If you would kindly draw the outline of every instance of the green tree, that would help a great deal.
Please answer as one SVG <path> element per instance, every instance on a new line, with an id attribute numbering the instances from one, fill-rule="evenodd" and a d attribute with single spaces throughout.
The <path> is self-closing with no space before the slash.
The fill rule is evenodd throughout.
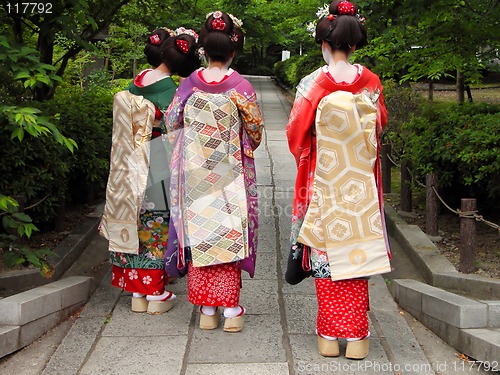
<path id="1" fill-rule="evenodd" d="M 2 21 L 4 34 L 10 32 L 13 39 L 19 44 L 36 48 L 39 54 L 39 59 L 42 64 L 53 65 L 57 67 L 56 75 L 61 77 L 71 59 L 84 49 L 92 50 L 94 48 L 92 44 L 96 37 L 105 30 L 117 15 L 119 10 L 131 0 L 66 0 L 62 2 L 50 2 L 51 6 L 42 12 L 21 6 L 14 8 L 12 2 L 5 0 L 0 0 L 0 5 L 5 9 L 0 19 Z M 54 95 L 55 86 L 44 83 L 35 88 L 35 99 L 42 101 L 50 98 Z M 60 56 L 54 61 L 56 46 L 61 49 Z M 55 44 L 64 39 L 66 43 Z"/>
<path id="2" fill-rule="evenodd" d="M 368 5 L 368 29 L 375 32 L 375 36 L 369 46 L 359 53 L 377 63 L 374 70 L 383 77 L 396 79 L 401 82 L 425 79 L 432 81 L 447 76 L 456 78 L 458 101 L 463 103 L 465 86 L 480 80 L 484 66 L 483 62 L 488 60 L 500 48 L 500 39 L 498 31 L 500 12 L 500 2 L 488 0 L 420 0 L 416 1 L 402 0 L 377 0 Z"/>

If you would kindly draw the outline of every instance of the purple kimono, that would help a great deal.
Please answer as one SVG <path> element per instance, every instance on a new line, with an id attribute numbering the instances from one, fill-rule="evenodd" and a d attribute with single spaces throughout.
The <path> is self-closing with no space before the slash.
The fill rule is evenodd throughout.
<path id="1" fill-rule="evenodd" d="M 165 255 L 166 272 L 171 276 L 179 275 L 179 270 L 185 269 L 181 274 L 185 273 L 186 259 L 184 239 L 185 222 L 191 219 L 189 215 L 183 216 L 183 205 L 186 198 L 183 191 L 184 187 L 183 175 L 186 161 L 185 147 L 189 147 L 189 140 L 184 139 L 184 119 L 186 103 L 194 93 L 201 96 L 208 94 L 221 94 L 218 98 L 229 98 L 232 105 L 236 106 L 239 126 L 239 134 L 233 134 L 239 141 L 238 150 L 231 151 L 240 162 L 241 172 L 243 178 L 240 191 L 245 188 L 246 201 L 244 205 L 246 210 L 243 227 L 246 229 L 244 239 L 247 256 L 235 262 L 238 267 L 248 272 L 250 276 L 254 277 L 258 232 L 258 195 L 253 151 L 258 147 L 261 141 L 263 123 L 260 111 L 256 101 L 256 94 L 250 83 L 238 73 L 234 71 L 219 83 L 206 83 L 201 76 L 202 69 L 193 73 L 181 83 L 173 100 L 165 115 L 164 132 L 171 143 L 175 145 L 171 164 L 172 176 L 172 182 L 170 191 L 172 202 L 172 220 L 177 233 L 169 232 L 169 245 Z"/>

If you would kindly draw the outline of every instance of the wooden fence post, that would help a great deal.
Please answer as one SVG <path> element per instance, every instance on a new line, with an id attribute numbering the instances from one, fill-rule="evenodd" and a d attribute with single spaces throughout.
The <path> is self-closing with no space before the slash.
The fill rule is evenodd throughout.
<path id="1" fill-rule="evenodd" d="M 400 182 L 401 180 L 400 197 L 400 210 L 404 212 L 412 212 L 412 198 L 411 179 L 411 175 L 409 171 L 410 162 L 406 160 L 402 160 L 401 165 Z"/>
<path id="2" fill-rule="evenodd" d="M 476 250 L 476 225 L 475 218 L 461 217 L 460 224 L 460 250 L 459 271 L 463 273 L 474 273 L 477 269 L 475 262 Z M 476 199 L 461 199 L 461 212 L 472 212 L 476 211 Z"/>
<path id="3" fill-rule="evenodd" d="M 382 185 L 382 189 L 384 193 L 391 193 L 391 162 L 389 157 L 391 150 L 391 144 L 382 144 L 381 149 L 381 153 Z"/>
<path id="4" fill-rule="evenodd" d="M 438 220 L 439 203 L 438 198 L 434 190 L 438 191 L 438 180 L 437 175 L 433 173 L 429 173 L 426 177 L 426 231 L 427 235 L 432 236 L 438 236 Z"/>

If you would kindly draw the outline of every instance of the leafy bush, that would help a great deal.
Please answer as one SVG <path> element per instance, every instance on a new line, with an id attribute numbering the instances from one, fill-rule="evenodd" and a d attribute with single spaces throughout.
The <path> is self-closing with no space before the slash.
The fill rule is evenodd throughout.
<path id="1" fill-rule="evenodd" d="M 388 113 L 388 122 L 385 128 L 382 138 L 382 143 L 389 143 L 391 146 L 391 153 L 393 158 L 397 160 L 402 155 L 404 146 L 404 140 L 408 137 L 407 131 L 403 130 L 402 125 L 421 113 L 425 102 L 421 94 L 410 88 L 398 85 L 393 81 L 387 81 L 383 83 L 384 90 L 383 91 L 385 103 Z"/>
<path id="2" fill-rule="evenodd" d="M 425 109 L 420 117 L 415 117 L 403 126 L 403 131 L 407 132 L 405 147 L 405 157 L 409 159 L 415 167 L 415 172 L 421 181 L 425 179 L 425 174 L 432 172 L 438 175 L 441 188 L 449 194 L 449 198 L 457 200 L 468 195 L 482 200 L 482 204 L 493 208 L 490 202 L 499 202 L 500 194 L 499 182 L 500 176 L 500 118 L 500 105 L 470 104 L 460 106 L 455 104 L 437 107 L 430 106 Z"/>
<path id="3" fill-rule="evenodd" d="M 46 111 L 50 113 L 60 112 L 59 128 L 78 143 L 79 147 L 67 160 L 69 170 L 65 182 L 67 191 L 66 200 L 76 204 L 91 202 L 96 194 L 103 194 L 108 174 L 112 124 L 112 106 L 114 93 L 122 89 L 121 85 L 113 88 L 105 88 L 94 86 L 92 90 L 82 90 L 77 87 L 60 90 L 52 101 L 44 103 Z"/>
<path id="4" fill-rule="evenodd" d="M 274 73 L 277 78 L 286 85 L 295 89 L 301 79 L 314 71 L 324 64 L 321 53 L 321 51 L 316 51 L 309 54 L 300 56 L 294 56 L 284 61 L 277 62 L 274 66 Z"/>

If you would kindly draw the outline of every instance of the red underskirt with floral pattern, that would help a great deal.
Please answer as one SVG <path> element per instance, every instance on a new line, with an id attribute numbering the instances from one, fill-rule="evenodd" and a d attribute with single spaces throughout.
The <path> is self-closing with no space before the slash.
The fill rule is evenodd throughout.
<path id="1" fill-rule="evenodd" d="M 166 282 L 164 270 L 152 269 L 123 268 L 113 265 L 112 268 L 112 285 L 126 291 L 150 295 L 160 295 L 164 293 L 164 289 Z"/>
<path id="2" fill-rule="evenodd" d="M 360 279 L 333 281 L 329 278 L 316 278 L 315 281 L 318 304 L 317 327 L 318 334 L 325 336 L 341 338 L 365 338 L 368 334 L 368 313 L 369 308 L 368 285 L 368 280 L 364 279 Z"/>
<path id="3" fill-rule="evenodd" d="M 193 267 L 191 261 L 188 266 L 188 300 L 195 305 L 230 307 L 237 307 L 239 303 L 241 284 L 241 270 L 234 263 L 230 263 L 201 267 Z"/>

